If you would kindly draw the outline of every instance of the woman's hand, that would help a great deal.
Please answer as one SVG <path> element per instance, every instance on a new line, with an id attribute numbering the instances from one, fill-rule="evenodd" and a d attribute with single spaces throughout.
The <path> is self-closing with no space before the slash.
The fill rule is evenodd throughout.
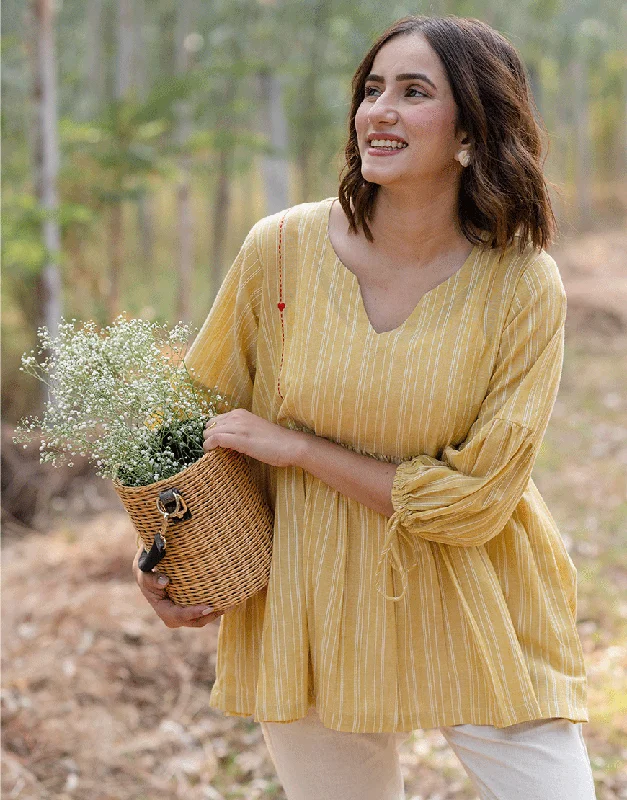
<path id="1" fill-rule="evenodd" d="M 140 547 L 133 561 L 133 570 L 138 584 L 142 593 L 158 615 L 168 628 L 189 627 L 198 628 L 203 627 L 218 618 L 228 609 L 214 610 L 206 605 L 180 606 L 172 602 L 167 596 L 165 590 L 168 581 L 167 576 L 156 572 L 143 573 L 137 564 L 144 547 Z M 165 583 L 160 583 L 160 579 L 165 579 Z"/>
<path id="2" fill-rule="evenodd" d="M 242 408 L 238 408 L 226 413 L 217 415 L 210 419 L 204 430 L 204 443 L 203 448 L 206 452 L 218 446 L 232 449 L 273 466 L 282 467 L 297 463 L 298 451 L 302 441 L 302 434 L 298 431 L 289 430 L 262 418 Z"/>

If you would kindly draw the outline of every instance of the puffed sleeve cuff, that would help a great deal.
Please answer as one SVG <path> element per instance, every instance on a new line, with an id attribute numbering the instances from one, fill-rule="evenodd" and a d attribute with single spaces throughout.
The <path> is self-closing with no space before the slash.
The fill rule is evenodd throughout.
<path id="1" fill-rule="evenodd" d="M 481 546 L 504 529 L 528 484 L 541 437 L 520 424 L 494 417 L 482 433 L 457 450 L 451 446 L 444 449 L 442 460 L 422 455 L 400 463 L 394 477 L 391 496 L 394 512 L 387 522 L 386 535 L 377 570 L 377 590 L 387 599 L 397 601 L 404 597 L 408 584 L 408 573 L 416 564 L 415 540 L 417 536 L 432 541 L 455 546 Z M 384 589 L 385 576 L 391 571 L 397 571 L 402 590 L 400 595 L 387 595 Z"/>

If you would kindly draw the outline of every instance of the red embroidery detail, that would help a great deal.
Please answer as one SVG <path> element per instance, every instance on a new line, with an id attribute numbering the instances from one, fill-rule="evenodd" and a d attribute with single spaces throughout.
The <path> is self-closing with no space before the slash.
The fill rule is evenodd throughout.
<path id="1" fill-rule="evenodd" d="M 279 282 L 279 302 L 276 304 L 281 314 L 282 349 L 277 381 L 277 390 L 280 397 L 284 399 L 281 393 L 280 378 L 284 357 L 285 338 L 283 313 L 285 306 L 282 295 L 283 290 L 282 281 L 282 234 L 285 218 L 285 214 L 280 221 L 278 235 L 278 260 Z"/>

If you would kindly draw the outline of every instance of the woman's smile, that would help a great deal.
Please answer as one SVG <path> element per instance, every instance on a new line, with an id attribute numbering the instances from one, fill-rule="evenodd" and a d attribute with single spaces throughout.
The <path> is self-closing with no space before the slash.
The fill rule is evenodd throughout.
<path id="1" fill-rule="evenodd" d="M 408 147 L 408 143 L 401 137 L 393 132 L 385 132 L 375 131 L 368 135 L 366 141 L 366 153 L 377 156 L 384 155 L 393 155 Z"/>
<path id="2" fill-rule="evenodd" d="M 400 154 L 403 150 L 407 149 L 407 146 L 399 147 L 397 145 L 393 144 L 386 146 L 379 145 L 375 146 L 371 144 L 366 151 L 368 155 L 377 156 L 392 156 Z"/>

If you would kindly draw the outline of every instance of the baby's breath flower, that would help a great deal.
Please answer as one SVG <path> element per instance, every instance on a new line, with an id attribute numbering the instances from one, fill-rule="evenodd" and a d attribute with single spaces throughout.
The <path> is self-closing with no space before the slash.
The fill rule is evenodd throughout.
<path id="1" fill-rule="evenodd" d="M 22 369 L 48 385 L 52 397 L 41 421 L 34 417 L 22 420 L 15 432 L 14 441 L 26 444 L 37 440 L 40 447 L 40 460 L 56 464 L 67 463 L 67 453 L 73 458 L 78 454 L 89 457 L 102 477 L 117 478 L 126 485 L 139 486 L 174 475 L 204 455 L 202 434 L 205 418 L 217 414 L 216 405 L 225 399 L 215 391 L 200 390 L 184 362 L 185 347 L 193 331 L 180 321 L 170 331 L 166 325 L 121 317 L 100 331 L 93 322 L 61 321 L 57 338 L 52 339 L 44 326 L 38 329 L 39 349 L 22 356 Z"/>

